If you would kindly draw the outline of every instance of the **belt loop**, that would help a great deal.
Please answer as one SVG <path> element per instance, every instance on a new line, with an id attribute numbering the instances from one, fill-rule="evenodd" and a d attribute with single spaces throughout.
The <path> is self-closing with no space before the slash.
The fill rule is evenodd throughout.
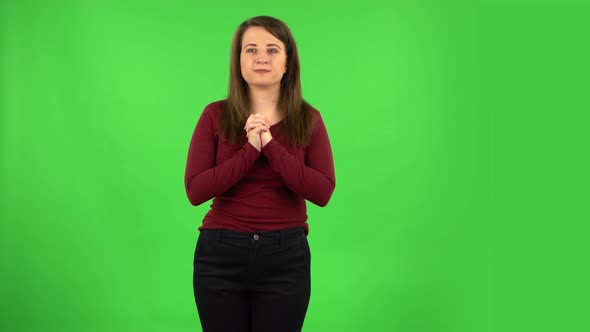
<path id="1" fill-rule="evenodd" d="M 283 241 L 284 233 L 283 231 L 279 231 L 279 247 L 282 248 L 283 246 Z"/>
<path id="2" fill-rule="evenodd" d="M 222 235 L 223 229 L 224 228 L 219 228 L 217 234 L 217 241 L 218 243 L 221 242 Z"/>

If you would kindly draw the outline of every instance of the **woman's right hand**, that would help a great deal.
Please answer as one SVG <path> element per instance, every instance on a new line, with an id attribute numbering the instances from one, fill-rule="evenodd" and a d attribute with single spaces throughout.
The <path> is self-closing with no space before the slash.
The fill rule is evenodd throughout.
<path id="1" fill-rule="evenodd" d="M 269 131 L 270 126 L 263 118 L 255 115 L 250 115 L 244 127 L 246 134 L 248 138 L 248 142 L 254 146 L 258 151 L 261 151 L 262 145 L 260 137 L 260 134 L 265 131 Z"/>

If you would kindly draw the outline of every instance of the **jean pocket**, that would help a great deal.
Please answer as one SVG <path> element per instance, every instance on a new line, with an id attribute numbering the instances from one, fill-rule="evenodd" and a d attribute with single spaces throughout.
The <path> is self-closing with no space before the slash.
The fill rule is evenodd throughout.
<path id="1" fill-rule="evenodd" d="M 309 244 L 307 238 L 307 236 L 303 236 L 300 242 L 301 248 L 301 249 L 303 252 L 305 259 L 305 264 L 308 269 L 311 263 L 311 253 Z"/>
<path id="2" fill-rule="evenodd" d="M 194 255 L 195 260 L 196 258 L 201 256 L 205 246 L 206 246 L 207 240 L 207 234 L 203 232 L 200 232 L 198 236 L 195 248 Z"/>
<path id="3" fill-rule="evenodd" d="M 202 241 L 202 234 L 199 234 L 197 238 L 196 244 L 194 252 L 194 258 L 196 258 L 199 254 Z"/>

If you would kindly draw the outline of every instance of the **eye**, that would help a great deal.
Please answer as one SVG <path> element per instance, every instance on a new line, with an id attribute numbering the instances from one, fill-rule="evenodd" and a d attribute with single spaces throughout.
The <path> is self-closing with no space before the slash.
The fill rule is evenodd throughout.
<path id="1" fill-rule="evenodd" d="M 273 49 L 269 49 L 269 53 L 278 53 L 279 52 L 278 49 L 272 48 Z"/>
<path id="2" fill-rule="evenodd" d="M 245 51 L 248 53 L 254 53 L 256 50 L 257 49 L 251 48 L 250 48 Z"/>

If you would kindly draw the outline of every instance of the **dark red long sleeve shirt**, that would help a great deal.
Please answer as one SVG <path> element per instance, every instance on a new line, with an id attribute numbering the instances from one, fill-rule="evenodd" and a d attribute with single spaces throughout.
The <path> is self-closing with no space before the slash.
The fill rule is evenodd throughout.
<path id="1" fill-rule="evenodd" d="M 269 231 L 302 226 L 309 232 L 305 199 L 319 206 L 326 206 L 335 188 L 335 171 L 329 138 L 320 114 L 315 108 L 316 124 L 309 146 L 298 148 L 288 145 L 282 121 L 270 127 L 273 139 L 260 151 L 248 142 L 245 133 L 241 143 L 231 144 L 219 137 L 218 128 L 224 101 L 217 101 L 206 106 L 197 123 L 190 143 L 184 180 L 187 196 L 192 205 L 199 205 L 214 198 L 209 210 L 198 229 L 225 228 L 242 231 Z"/>

